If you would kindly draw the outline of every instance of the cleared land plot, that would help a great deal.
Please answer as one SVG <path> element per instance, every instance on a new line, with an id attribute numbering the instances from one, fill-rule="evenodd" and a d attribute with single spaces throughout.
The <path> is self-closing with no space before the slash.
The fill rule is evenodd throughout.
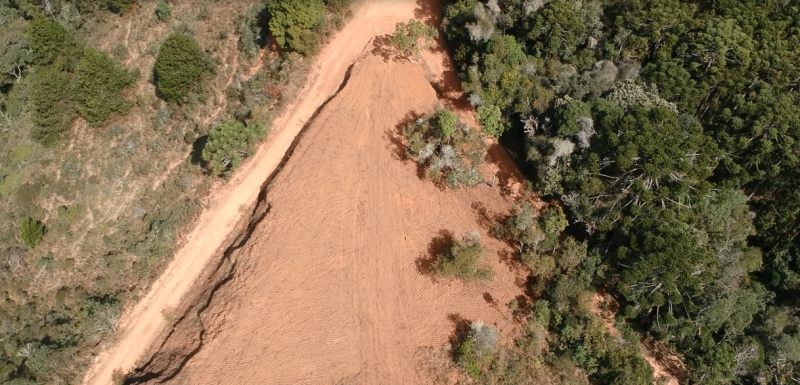
<path id="1" fill-rule="evenodd" d="M 427 346 L 440 347 L 448 341 L 460 320 L 478 320 L 497 326 L 508 336 L 514 332 L 505 304 L 523 293 L 517 276 L 500 258 L 512 252 L 504 244 L 489 237 L 486 214 L 506 214 L 513 203 L 496 188 L 485 186 L 455 191 L 440 188 L 418 176 L 416 165 L 402 159 L 403 147 L 397 127 L 416 114 L 432 111 L 438 100 L 421 67 L 370 55 L 355 65 L 347 86 L 319 113 L 283 170 L 271 184 L 267 196 L 271 211 L 236 256 L 235 278 L 214 295 L 208 314 L 224 314 L 224 321 L 205 332 L 212 337 L 176 378 L 174 383 L 220 384 L 247 383 L 335 383 L 346 378 L 363 383 L 425 383 L 431 381 L 415 371 L 415 350 Z M 478 229 L 487 249 L 486 257 L 496 272 L 495 280 L 485 283 L 436 282 L 426 271 L 426 264 L 449 233 L 456 235 Z"/>

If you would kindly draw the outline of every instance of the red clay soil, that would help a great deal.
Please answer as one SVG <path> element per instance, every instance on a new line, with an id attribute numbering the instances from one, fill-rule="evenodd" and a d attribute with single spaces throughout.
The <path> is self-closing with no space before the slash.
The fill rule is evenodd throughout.
<path id="1" fill-rule="evenodd" d="M 506 245 L 488 236 L 489 217 L 508 213 L 513 203 L 498 187 L 481 186 L 454 191 L 437 187 L 427 179 L 419 179 L 416 164 L 404 159 L 399 127 L 413 115 L 432 111 L 439 100 L 420 65 L 368 56 L 355 64 L 348 84 L 316 117 L 288 162 L 270 185 L 266 196 L 271 210 L 253 232 L 248 242 L 232 258 L 237 266 L 231 280 L 215 293 L 208 310 L 223 320 L 206 327 L 207 341 L 171 382 L 191 384 L 331 384 L 343 381 L 368 384 L 405 384 L 428 383 L 432 380 L 415 371 L 415 352 L 421 347 L 440 347 L 447 344 L 459 322 L 479 320 L 499 328 L 507 341 L 515 329 L 504 305 L 523 293 L 520 276 L 500 260 L 512 252 Z M 478 230 L 486 247 L 485 260 L 495 269 L 496 277 L 486 284 L 436 280 L 426 271 L 432 255 L 440 251 L 447 238 Z"/>

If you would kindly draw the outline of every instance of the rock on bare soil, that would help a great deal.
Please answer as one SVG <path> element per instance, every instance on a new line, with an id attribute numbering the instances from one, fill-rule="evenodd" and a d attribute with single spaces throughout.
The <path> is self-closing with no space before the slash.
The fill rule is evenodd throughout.
<path id="1" fill-rule="evenodd" d="M 224 314 L 224 320 L 204 330 L 208 341 L 171 382 L 191 384 L 286 383 L 336 383 L 342 380 L 368 384 L 395 383 L 411 384 L 431 382 L 415 371 L 415 353 L 420 347 L 445 345 L 459 322 L 476 319 L 496 326 L 508 336 L 514 329 L 503 305 L 522 294 L 517 274 L 499 259 L 512 251 L 488 235 L 485 215 L 507 213 L 513 203 L 496 188 L 485 186 L 455 191 L 439 188 L 417 175 L 416 164 L 401 158 L 404 149 L 397 128 L 413 114 L 433 111 L 438 99 L 420 66 L 370 55 L 354 65 L 349 82 L 312 123 L 295 152 L 266 192 L 271 210 L 253 232 L 247 244 L 231 257 L 236 263 L 233 279 L 215 294 L 207 316 Z M 436 282 L 425 270 L 425 265 L 447 231 L 455 235 L 475 230 L 480 232 L 497 277 L 489 283 Z"/>

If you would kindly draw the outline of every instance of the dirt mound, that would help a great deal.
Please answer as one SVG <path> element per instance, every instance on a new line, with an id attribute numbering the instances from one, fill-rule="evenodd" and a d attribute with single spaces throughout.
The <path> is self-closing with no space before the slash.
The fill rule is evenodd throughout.
<path id="1" fill-rule="evenodd" d="M 397 128 L 412 115 L 431 111 L 437 103 L 436 94 L 418 64 L 390 62 L 371 55 L 355 65 L 348 83 L 314 120 L 293 155 L 269 187 L 266 198 L 271 209 L 244 246 L 231 256 L 236 265 L 233 278 L 216 293 L 203 317 L 208 317 L 203 346 L 171 382 L 201 384 L 254 383 L 335 383 L 345 380 L 355 383 L 428 383 L 415 370 L 415 351 L 425 346 L 440 347 L 448 342 L 459 321 L 478 320 L 498 326 L 508 337 L 514 330 L 504 305 L 522 293 L 517 275 L 499 259 L 511 252 L 504 244 L 488 237 L 486 215 L 507 213 L 513 203 L 496 188 L 485 186 L 455 191 L 439 189 L 429 181 L 418 178 L 416 165 L 400 158 L 403 151 Z M 426 271 L 427 264 L 448 237 L 475 230 L 480 231 L 497 276 L 489 283 L 436 282 Z"/>

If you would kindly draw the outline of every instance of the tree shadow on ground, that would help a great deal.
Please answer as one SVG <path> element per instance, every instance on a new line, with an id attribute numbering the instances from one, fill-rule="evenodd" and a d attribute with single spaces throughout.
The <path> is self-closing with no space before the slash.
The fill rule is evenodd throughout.
<path id="1" fill-rule="evenodd" d="M 433 26 L 439 30 L 439 36 L 430 51 L 441 56 L 442 78 L 435 82 L 431 82 L 431 84 L 437 92 L 437 96 L 441 99 L 447 100 L 448 104 L 454 109 L 462 111 L 472 111 L 473 109 L 468 100 L 467 95 L 462 93 L 461 82 L 453 65 L 445 36 L 441 28 L 443 17 L 443 3 L 439 0 L 417 0 L 417 7 L 414 12 L 415 18 L 426 24 Z"/>
<path id="2" fill-rule="evenodd" d="M 202 153 L 205 146 L 208 140 L 208 135 L 204 135 L 197 138 L 192 144 L 192 148 L 190 158 L 191 163 L 195 165 L 199 165 L 204 168 L 208 165 L 202 158 Z"/>
<path id="3" fill-rule="evenodd" d="M 684 363 L 681 360 L 673 351 L 662 342 L 651 338 L 647 338 L 642 342 L 650 352 L 655 360 L 662 366 L 666 372 L 683 383 L 689 379 L 689 374 Z"/>
<path id="4" fill-rule="evenodd" d="M 497 230 L 512 214 L 508 213 L 503 214 L 499 213 L 490 213 L 482 202 L 476 201 L 471 204 L 471 208 L 474 210 L 478 224 L 488 232 L 491 237 L 502 241 L 514 250 L 512 251 L 499 249 L 497 253 L 501 262 L 507 265 L 510 272 L 517 269 L 521 263 L 518 253 L 514 249 L 515 245 L 502 237 L 498 237 Z"/>
<path id="5" fill-rule="evenodd" d="M 515 182 L 522 182 L 517 166 L 505 151 L 505 149 L 497 142 L 491 144 L 485 155 L 485 161 L 494 165 L 498 168 L 496 175 L 501 186 L 505 186 Z"/>
<path id="6" fill-rule="evenodd" d="M 428 245 L 427 254 L 422 256 L 415 261 L 418 272 L 424 275 L 432 275 L 432 267 L 438 256 L 444 252 L 455 240 L 454 234 L 450 230 L 442 229 L 438 233 L 431 241 Z"/>
<path id="7" fill-rule="evenodd" d="M 458 360 L 458 350 L 462 341 L 466 338 L 470 331 L 470 321 L 466 319 L 458 313 L 449 313 L 447 316 L 448 320 L 453 323 L 453 330 L 448 338 L 450 346 L 452 357 L 454 360 Z"/>
<path id="8" fill-rule="evenodd" d="M 373 45 L 372 54 L 379 56 L 387 63 L 391 61 L 398 62 L 402 62 L 402 59 L 397 56 L 397 52 L 390 42 L 392 35 L 390 34 L 385 34 L 383 35 L 375 36 L 373 40 Z"/>

